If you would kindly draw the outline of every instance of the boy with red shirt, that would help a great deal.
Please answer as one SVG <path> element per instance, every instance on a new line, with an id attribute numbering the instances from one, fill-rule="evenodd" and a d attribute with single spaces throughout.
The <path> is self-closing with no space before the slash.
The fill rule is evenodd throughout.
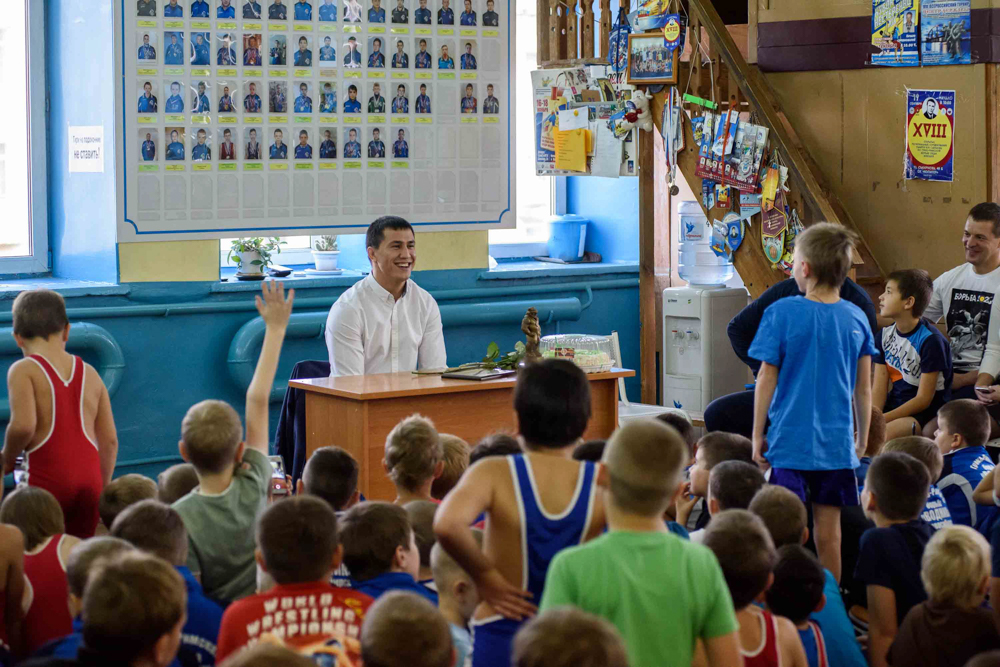
<path id="1" fill-rule="evenodd" d="M 12 304 L 13 336 L 26 357 L 12 365 L 8 374 L 8 393 L 11 413 L 2 452 L 3 474 L 12 472 L 17 457 L 24 453 L 27 484 L 48 490 L 56 497 L 65 518 L 65 533 L 81 538 L 93 537 L 99 520 L 98 503 L 103 486 L 110 482 L 116 461 L 118 444 L 108 392 L 96 369 L 65 350 L 70 328 L 62 295 L 49 290 L 34 290 L 21 293 Z"/>
<path id="2" fill-rule="evenodd" d="M 312 496 L 304 495 L 283 500 L 268 507 L 258 520 L 256 534 L 257 549 L 255 554 L 258 565 L 278 583 L 266 593 L 250 596 L 232 604 L 223 614 L 215 660 L 220 663 L 232 654 L 263 641 L 277 641 L 308 655 L 330 654 L 345 659 L 343 664 L 356 664 L 360 655 L 360 633 L 365 614 L 373 599 L 356 591 L 335 588 L 328 583 L 331 573 L 340 566 L 343 550 L 338 540 L 336 515 L 325 502 Z"/>

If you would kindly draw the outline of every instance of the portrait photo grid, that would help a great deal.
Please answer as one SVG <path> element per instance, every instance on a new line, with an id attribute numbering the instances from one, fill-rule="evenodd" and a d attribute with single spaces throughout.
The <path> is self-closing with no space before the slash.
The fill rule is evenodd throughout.
<path id="1" fill-rule="evenodd" d="M 416 223 L 497 225 L 505 210 L 513 208 L 511 164 L 509 0 L 122 0 L 123 135 L 117 138 L 125 167 L 121 186 L 125 217 L 119 227 L 133 240 L 178 233 L 207 234 L 247 229 L 280 230 L 365 227 L 375 215 L 399 214 Z"/>

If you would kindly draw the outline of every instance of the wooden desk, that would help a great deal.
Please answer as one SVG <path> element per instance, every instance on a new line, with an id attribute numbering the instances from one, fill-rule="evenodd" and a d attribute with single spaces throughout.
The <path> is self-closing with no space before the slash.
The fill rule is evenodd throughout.
<path id="1" fill-rule="evenodd" d="M 331 377 L 290 381 L 290 386 L 306 391 L 306 456 L 322 446 L 335 445 L 347 450 L 360 464 L 359 487 L 366 498 L 388 500 L 395 498 L 395 488 L 385 473 L 382 463 L 386 438 L 394 426 L 407 416 L 418 413 L 433 420 L 439 432 L 457 435 L 473 445 L 484 436 L 499 430 L 516 431 L 515 418 L 512 406 L 513 391 L 516 381 L 514 377 L 481 382 L 444 379 L 438 376 L 396 373 L 362 376 Z M 617 428 L 618 416 L 617 379 L 636 375 L 632 370 L 614 369 L 610 372 L 587 374 L 591 384 L 592 415 L 584 438 L 605 439 Z"/>

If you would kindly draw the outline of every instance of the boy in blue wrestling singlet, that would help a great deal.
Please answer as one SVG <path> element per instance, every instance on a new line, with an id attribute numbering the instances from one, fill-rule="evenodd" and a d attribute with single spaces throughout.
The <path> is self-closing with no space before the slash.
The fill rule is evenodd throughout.
<path id="1" fill-rule="evenodd" d="M 529 366 L 519 374 L 514 394 L 514 404 L 525 453 L 511 456 L 483 458 L 470 468 L 441 504 L 434 525 L 439 544 L 473 577 L 482 600 L 473 617 L 473 667 L 508 667 L 511 663 L 511 641 L 522 623 L 540 601 L 549 564 L 560 550 L 598 536 L 606 524 L 603 503 L 595 493 L 595 463 L 572 460 L 573 449 L 585 430 L 591 414 L 589 383 L 583 371 L 565 359 L 548 359 Z M 488 513 L 483 550 L 479 547 L 470 527 L 481 513 Z"/>

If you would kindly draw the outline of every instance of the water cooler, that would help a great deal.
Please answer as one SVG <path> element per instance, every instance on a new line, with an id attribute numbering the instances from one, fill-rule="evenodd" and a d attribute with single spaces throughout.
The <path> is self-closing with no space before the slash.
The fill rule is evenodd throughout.
<path id="1" fill-rule="evenodd" d="M 732 348 L 726 332 L 728 323 L 749 302 L 745 288 L 704 287 L 692 286 L 665 289 L 662 294 L 664 324 L 663 329 L 662 389 L 663 405 L 701 413 L 711 401 L 721 396 L 743 390 L 748 378 L 747 367 L 736 355 Z"/>

